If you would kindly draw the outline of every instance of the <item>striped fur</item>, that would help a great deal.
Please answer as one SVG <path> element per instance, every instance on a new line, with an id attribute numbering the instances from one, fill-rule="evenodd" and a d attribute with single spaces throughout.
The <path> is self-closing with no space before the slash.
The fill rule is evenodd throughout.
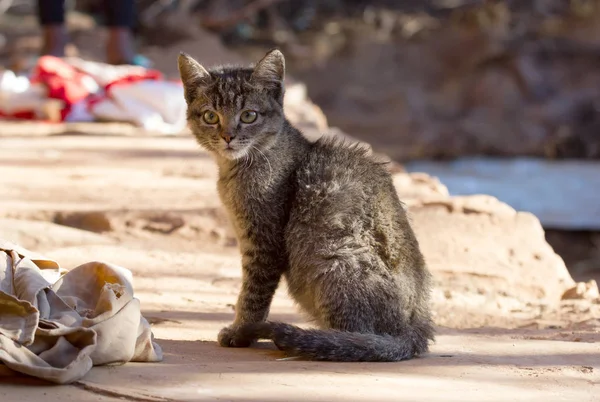
<path id="1" fill-rule="evenodd" d="M 434 333 L 429 307 L 430 277 L 417 241 L 387 170 L 361 147 L 334 140 L 321 140 L 311 144 L 286 120 L 283 110 L 284 57 L 274 49 L 253 68 L 225 67 L 208 70 L 183 53 L 178 60 L 185 89 L 189 124 L 199 144 L 212 153 L 219 168 L 218 190 L 238 238 L 242 257 L 243 279 L 233 324 L 221 331 L 218 338 L 221 346 L 244 347 L 261 338 L 273 340 L 277 346 L 291 355 L 316 360 L 341 361 L 397 361 L 407 359 L 426 352 Z M 271 301 L 282 277 L 286 279 L 289 294 L 320 328 L 307 330 L 288 324 L 267 321 Z M 207 125 L 201 115 L 207 109 L 219 114 L 220 124 Z M 244 110 L 257 111 L 259 116 L 253 124 L 241 123 L 240 116 Z M 232 139 L 229 144 L 223 139 L 226 133 Z"/>

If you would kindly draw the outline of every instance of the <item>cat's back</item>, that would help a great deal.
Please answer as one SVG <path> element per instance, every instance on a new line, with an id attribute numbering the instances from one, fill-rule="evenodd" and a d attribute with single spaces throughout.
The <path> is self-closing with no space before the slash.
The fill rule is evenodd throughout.
<path id="1" fill-rule="evenodd" d="M 315 143 L 297 170 L 295 182 L 296 188 L 286 232 L 286 240 L 292 261 L 300 265 L 310 255 L 331 258 L 348 258 L 361 260 L 361 264 L 381 273 L 385 270 L 398 271 L 424 270 L 424 262 L 405 210 L 398 197 L 391 175 L 383 162 L 376 159 L 365 148 L 336 140 L 326 139 Z"/>
<path id="2" fill-rule="evenodd" d="M 305 196 L 310 195 L 314 197 L 331 197 L 338 193 L 346 194 L 350 197 L 355 197 L 355 202 L 360 202 L 359 198 L 369 198 L 376 193 L 389 191 L 392 181 L 384 163 L 375 159 L 363 145 L 335 138 L 323 138 L 313 144 L 310 150 L 298 168 L 296 174 L 296 182 L 298 193 Z"/>

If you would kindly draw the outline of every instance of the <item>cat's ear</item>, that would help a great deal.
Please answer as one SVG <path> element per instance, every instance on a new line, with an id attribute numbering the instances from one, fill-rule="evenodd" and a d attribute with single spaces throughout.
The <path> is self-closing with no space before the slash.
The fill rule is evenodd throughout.
<path id="1" fill-rule="evenodd" d="M 203 84 L 207 83 L 210 79 L 210 74 L 203 66 L 190 56 L 185 53 L 181 52 L 178 58 L 178 66 L 181 79 L 183 83 L 186 102 L 189 104 L 193 101 L 197 91 L 197 88 Z"/>
<path id="2" fill-rule="evenodd" d="M 277 49 L 273 49 L 266 54 L 256 65 L 251 79 L 264 82 L 283 82 L 285 71 L 285 60 L 283 54 Z"/>

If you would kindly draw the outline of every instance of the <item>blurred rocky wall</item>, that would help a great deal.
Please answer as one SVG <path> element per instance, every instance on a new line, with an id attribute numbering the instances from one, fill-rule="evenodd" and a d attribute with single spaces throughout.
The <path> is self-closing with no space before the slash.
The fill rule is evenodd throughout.
<path id="1" fill-rule="evenodd" d="M 325 111 L 330 123 L 386 152 L 393 158 L 401 161 L 424 158 L 450 158 L 469 155 L 531 156 L 550 158 L 600 158 L 600 1 L 565 1 L 559 12 L 511 9 L 508 2 L 479 2 L 486 4 L 454 12 L 443 18 L 435 18 L 430 15 L 386 11 L 390 28 L 384 28 L 382 15 L 369 16 L 374 23 L 340 21 L 328 22 L 320 35 L 314 35 L 310 48 L 315 54 L 313 63 L 289 63 L 295 74 L 308 85 L 310 97 Z"/>

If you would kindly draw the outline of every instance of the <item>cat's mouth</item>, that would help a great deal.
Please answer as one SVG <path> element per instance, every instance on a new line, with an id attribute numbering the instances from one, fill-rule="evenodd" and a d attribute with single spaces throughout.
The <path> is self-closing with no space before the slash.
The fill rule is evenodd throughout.
<path id="1" fill-rule="evenodd" d="M 222 156 L 226 158 L 231 160 L 235 160 L 241 158 L 245 153 L 243 149 L 240 149 L 230 145 L 232 144 L 227 144 L 226 146 L 222 148 L 220 152 Z"/>

